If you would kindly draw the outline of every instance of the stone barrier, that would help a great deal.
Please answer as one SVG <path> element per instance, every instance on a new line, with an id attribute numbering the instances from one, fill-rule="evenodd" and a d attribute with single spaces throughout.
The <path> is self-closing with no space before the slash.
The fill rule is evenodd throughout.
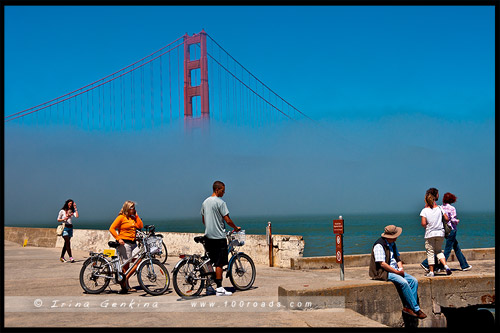
<path id="1" fill-rule="evenodd" d="M 53 247 L 62 248 L 64 243 L 63 238 L 56 235 L 55 228 L 36 228 L 14 227 L 4 227 L 4 239 L 22 244 L 27 240 L 27 246 Z M 301 257 L 303 254 L 305 243 L 302 236 L 290 235 L 273 235 L 273 266 L 277 267 L 290 268 L 291 258 Z M 72 249 L 88 251 L 101 252 L 108 247 L 107 242 L 115 239 L 108 230 L 74 229 L 71 245 Z M 202 245 L 194 242 L 194 237 L 203 235 L 198 233 L 166 232 L 158 232 L 163 235 L 169 256 L 177 256 L 181 254 L 203 254 L 203 249 Z M 265 235 L 251 235 L 247 234 L 245 245 L 240 247 L 240 251 L 248 254 L 253 259 L 255 263 L 269 265 L 269 248 L 267 244 Z"/>
<path id="2" fill-rule="evenodd" d="M 335 256 L 322 256 L 320 257 L 299 257 L 291 258 L 290 268 L 295 270 L 308 269 L 333 269 L 339 267 Z M 467 260 L 480 260 L 495 259 L 495 248 L 477 248 L 475 249 L 461 249 Z M 369 266 L 370 258 L 371 254 L 362 254 L 360 255 L 348 255 L 344 256 L 344 263 L 345 267 L 354 267 Z M 404 264 L 417 264 L 423 261 L 426 257 L 425 251 L 411 251 L 407 252 L 400 252 L 401 258 Z M 453 250 L 447 261 L 451 262 L 458 261 Z"/>
<path id="3" fill-rule="evenodd" d="M 4 239 L 10 241 L 23 245 L 25 241 L 27 246 L 52 247 L 56 247 L 56 242 L 58 237 L 56 235 L 56 228 L 36 228 L 14 227 L 4 227 Z"/>
<path id="4" fill-rule="evenodd" d="M 328 286 L 321 282 L 315 282 L 307 285 L 299 284 L 291 284 L 280 286 L 278 290 L 279 301 L 284 304 L 303 302 L 310 300 L 316 301 L 317 305 L 312 303 L 311 308 L 328 308 L 332 306 L 329 301 L 341 297 L 344 301 L 344 306 L 381 323 L 393 327 L 403 327 L 402 305 L 396 289 L 393 283 L 371 280 L 349 280 L 348 283 L 341 281 L 329 282 Z M 495 303 L 495 274 L 479 274 L 474 275 L 455 277 L 440 277 L 428 278 L 424 277 L 418 278 L 418 289 L 420 306 L 428 316 L 418 325 L 422 327 L 447 327 L 446 318 L 441 309 L 442 307 L 459 308 L 481 304 L 487 305 Z"/>

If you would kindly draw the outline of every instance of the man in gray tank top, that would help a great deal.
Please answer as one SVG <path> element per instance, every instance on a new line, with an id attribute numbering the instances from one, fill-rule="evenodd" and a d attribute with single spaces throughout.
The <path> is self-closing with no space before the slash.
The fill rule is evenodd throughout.
<path id="1" fill-rule="evenodd" d="M 225 231 L 225 222 L 236 231 L 242 230 L 236 226 L 229 216 L 229 211 L 225 202 L 221 199 L 225 192 L 225 185 L 220 181 L 215 181 L 213 185 L 213 194 L 203 202 L 201 209 L 202 221 L 205 226 L 205 247 L 211 260 L 215 267 L 215 281 L 217 285 L 216 296 L 228 296 L 233 294 L 222 287 L 223 267 L 228 264 L 228 248 Z"/>

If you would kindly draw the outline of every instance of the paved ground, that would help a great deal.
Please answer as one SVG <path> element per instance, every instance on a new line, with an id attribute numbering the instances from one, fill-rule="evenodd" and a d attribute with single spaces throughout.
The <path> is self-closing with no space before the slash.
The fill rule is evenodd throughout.
<path id="1" fill-rule="evenodd" d="M 183 300 L 177 296 L 171 283 L 169 289 L 165 295 L 153 297 L 142 291 L 135 276 L 131 277 L 130 286 L 137 288 L 139 292 L 124 295 L 118 294 L 119 286 L 111 283 L 109 290 L 99 295 L 85 295 L 79 283 L 79 274 L 83 261 L 88 257 L 88 253 L 83 251 L 73 251 L 76 263 L 62 263 L 58 260 L 60 248 L 23 247 L 12 242 L 5 241 L 4 273 L 5 277 L 5 304 L 4 323 L 5 327 L 142 327 L 282 327 L 384 327 L 382 325 L 349 309 L 324 309 L 294 310 L 278 305 L 278 286 L 300 283 L 307 284 L 321 280 L 326 286 L 329 282 L 340 281 L 340 269 L 298 271 L 257 265 L 257 277 L 253 289 L 242 292 L 235 292 L 232 296 L 226 297 L 206 296 L 194 301 Z M 450 264 L 455 274 L 477 274 L 483 272 L 494 273 L 494 260 L 484 260 L 469 263 L 475 267 L 469 272 L 460 272 L 458 264 L 454 262 Z M 351 280 L 369 279 L 367 267 L 345 269 L 346 284 Z M 406 265 L 406 271 L 415 276 L 422 276 L 423 270 L 417 265 Z M 167 267 L 170 273 L 179 258 L 168 258 Z M 232 284 L 225 278 L 224 285 L 229 290 Z"/>

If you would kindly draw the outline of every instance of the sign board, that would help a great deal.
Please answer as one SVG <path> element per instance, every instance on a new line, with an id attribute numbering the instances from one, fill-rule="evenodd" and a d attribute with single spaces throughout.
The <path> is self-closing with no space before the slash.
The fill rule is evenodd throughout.
<path id="1" fill-rule="evenodd" d="M 334 234 L 343 234 L 344 232 L 344 220 L 342 219 L 338 219 L 340 220 L 333 220 L 333 230 Z"/>
<path id="2" fill-rule="evenodd" d="M 335 238 L 336 240 L 336 262 L 338 263 L 342 263 L 343 261 L 343 237 L 341 234 L 337 234 Z"/>

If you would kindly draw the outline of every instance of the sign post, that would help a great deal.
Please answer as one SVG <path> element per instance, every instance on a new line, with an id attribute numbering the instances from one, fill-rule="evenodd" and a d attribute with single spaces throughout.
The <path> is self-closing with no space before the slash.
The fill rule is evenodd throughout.
<path id="1" fill-rule="evenodd" d="M 269 220 L 268 225 L 266 228 L 266 236 L 267 244 L 269 248 L 269 267 L 273 267 L 274 263 L 273 256 L 273 243 L 272 236 L 271 223 Z"/>
<path id="2" fill-rule="evenodd" d="M 340 265 L 340 280 L 344 282 L 344 263 L 343 244 L 344 222 L 344 221 L 341 215 L 338 220 L 333 220 L 333 231 L 335 235 L 336 251 L 336 262 L 341 264 Z"/>

